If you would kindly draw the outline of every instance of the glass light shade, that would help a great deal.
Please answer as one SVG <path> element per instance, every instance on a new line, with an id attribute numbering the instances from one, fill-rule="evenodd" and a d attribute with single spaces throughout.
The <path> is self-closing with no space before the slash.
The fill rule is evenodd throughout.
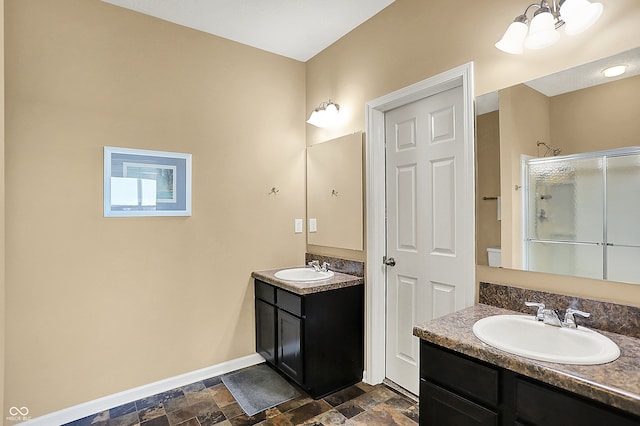
<path id="1" fill-rule="evenodd" d="M 338 112 L 338 110 L 335 104 L 334 103 L 330 103 L 325 109 L 325 111 L 327 114 L 327 116 L 333 118 L 337 116 Z"/>
<path id="2" fill-rule="evenodd" d="M 328 124 L 328 115 L 326 109 L 321 109 L 318 111 L 316 123 L 315 125 L 318 127 L 326 127 Z"/>
<path id="3" fill-rule="evenodd" d="M 307 123 L 321 128 L 326 127 L 331 124 L 328 118 L 326 110 L 323 108 L 321 109 L 316 109 L 312 114 Z"/>
<path id="4" fill-rule="evenodd" d="M 602 3 L 591 3 L 587 0 L 565 0 L 560 9 L 561 18 L 565 23 L 565 33 L 569 35 L 574 35 L 584 31 L 596 22 L 602 14 L 603 7 Z"/>
<path id="5" fill-rule="evenodd" d="M 337 121 L 339 112 L 339 108 L 337 104 L 331 103 L 330 103 L 325 109 L 327 126 L 335 124 Z"/>
<path id="6" fill-rule="evenodd" d="M 550 12 L 547 11 L 543 12 L 536 12 L 536 13 L 531 22 L 528 36 L 525 40 L 525 47 L 529 49 L 541 49 L 553 45 L 558 40 L 560 35 L 555 29 L 555 20 L 553 16 Z"/>
<path id="7" fill-rule="evenodd" d="M 318 118 L 318 110 L 314 110 L 307 121 L 307 123 L 317 126 Z"/>
<path id="8" fill-rule="evenodd" d="M 327 104 L 324 103 L 319 107 L 313 111 L 310 117 L 306 122 L 315 126 L 323 128 L 333 125 L 336 121 L 338 117 L 339 111 L 339 106 L 331 102 Z"/>
<path id="9" fill-rule="evenodd" d="M 517 20 L 511 23 L 505 32 L 501 40 L 495 43 L 495 47 L 502 51 L 512 54 L 521 54 L 523 51 L 523 45 L 528 29 L 526 23 Z"/>

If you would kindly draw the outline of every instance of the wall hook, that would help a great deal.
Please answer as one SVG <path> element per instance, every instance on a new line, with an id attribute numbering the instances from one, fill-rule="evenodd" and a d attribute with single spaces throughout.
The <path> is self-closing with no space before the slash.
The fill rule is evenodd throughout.
<path id="1" fill-rule="evenodd" d="M 335 196 L 337 197 L 339 195 L 338 190 L 337 192 L 334 188 L 332 191 L 332 194 L 330 195 Z"/>
<path id="2" fill-rule="evenodd" d="M 272 187 L 271 190 L 268 195 L 275 194 L 276 194 L 280 191 L 275 187 Z"/>

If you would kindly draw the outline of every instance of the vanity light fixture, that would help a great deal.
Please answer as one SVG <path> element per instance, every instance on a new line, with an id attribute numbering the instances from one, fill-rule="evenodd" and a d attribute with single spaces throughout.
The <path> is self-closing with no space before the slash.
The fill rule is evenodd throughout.
<path id="1" fill-rule="evenodd" d="M 610 78 L 618 76 L 624 74 L 626 71 L 627 66 L 625 65 L 615 65 L 617 66 L 612 66 L 604 69 L 602 72 L 603 76 L 606 77 Z"/>
<path id="2" fill-rule="evenodd" d="M 528 49 L 541 49 L 552 45 L 559 39 L 560 35 L 557 30 L 565 24 L 565 34 L 570 35 L 575 35 L 585 30 L 595 23 L 601 15 L 603 8 L 602 3 L 592 3 L 587 0 L 542 0 L 539 4 L 535 3 L 528 6 L 522 14 L 516 17 L 507 29 L 502 39 L 495 44 L 496 48 L 510 54 L 521 54 L 524 46 Z M 531 8 L 536 8 L 529 25 L 527 14 Z"/>
<path id="3" fill-rule="evenodd" d="M 315 108 L 311 115 L 307 121 L 310 124 L 322 128 L 330 126 L 336 123 L 339 115 L 339 105 L 330 100 L 321 103 L 317 108 Z"/>

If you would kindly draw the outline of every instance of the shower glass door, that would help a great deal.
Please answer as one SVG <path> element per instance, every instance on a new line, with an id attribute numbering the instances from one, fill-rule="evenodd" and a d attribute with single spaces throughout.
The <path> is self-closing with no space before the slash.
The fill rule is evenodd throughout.
<path id="1" fill-rule="evenodd" d="M 527 160 L 525 165 L 524 236 L 524 265 L 527 270 L 625 282 L 640 282 L 640 276 L 640 200 L 640 146 L 567 156 Z"/>
<path id="2" fill-rule="evenodd" d="M 605 278 L 613 281 L 632 282 L 638 282 L 640 275 L 640 228 L 640 154 L 630 155 L 607 158 L 606 176 L 606 241 Z"/>
<path id="3" fill-rule="evenodd" d="M 601 279 L 604 273 L 604 239 L 603 222 L 604 210 L 603 157 L 589 158 L 581 158 L 577 156 L 568 156 L 561 158 L 546 158 L 527 161 L 525 175 L 529 177 L 525 183 L 526 198 L 525 202 L 524 257 L 526 270 Z"/>

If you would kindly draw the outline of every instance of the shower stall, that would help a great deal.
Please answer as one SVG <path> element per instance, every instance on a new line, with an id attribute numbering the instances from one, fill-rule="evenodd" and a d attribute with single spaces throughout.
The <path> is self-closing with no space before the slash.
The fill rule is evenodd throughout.
<path id="1" fill-rule="evenodd" d="M 640 282 L 640 146 L 619 149 L 556 157 L 531 159 L 524 162 L 523 237 L 523 265 L 526 270 L 626 282 Z"/>

